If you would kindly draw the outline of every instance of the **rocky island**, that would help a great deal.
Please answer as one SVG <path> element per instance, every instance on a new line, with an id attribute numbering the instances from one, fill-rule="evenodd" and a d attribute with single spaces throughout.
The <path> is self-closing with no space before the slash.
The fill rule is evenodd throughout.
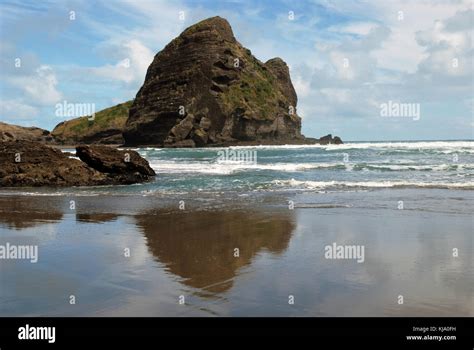
<path id="1" fill-rule="evenodd" d="M 281 58 L 274 58 L 263 64 L 236 40 L 229 23 L 221 17 L 214 17 L 202 21 L 188 28 L 157 54 L 148 69 L 145 80 L 132 105 L 123 133 L 126 145 L 155 145 L 167 147 L 199 147 L 236 144 L 240 142 L 271 143 L 279 142 L 284 143 L 300 142 L 305 139 L 301 134 L 301 119 L 296 112 L 297 97 L 290 78 L 288 66 Z"/>

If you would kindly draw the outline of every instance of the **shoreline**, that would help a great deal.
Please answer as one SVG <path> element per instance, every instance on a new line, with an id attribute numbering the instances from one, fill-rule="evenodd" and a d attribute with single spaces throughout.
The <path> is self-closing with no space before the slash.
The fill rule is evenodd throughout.
<path id="1" fill-rule="evenodd" d="M 199 211 L 211 209 L 227 210 L 240 209 L 261 209 L 265 210 L 282 209 L 288 210 L 290 206 L 297 209 L 315 209 L 378 210 L 399 211 L 398 200 L 403 197 L 406 202 L 412 197 L 412 203 L 405 209 L 411 212 L 439 211 L 449 213 L 458 211 L 462 215 L 467 214 L 474 206 L 474 191 L 461 189 L 431 188 L 376 188 L 372 190 L 314 192 L 316 191 L 278 191 L 250 193 L 220 193 L 218 197 L 212 192 L 202 192 L 198 194 L 194 192 L 183 193 L 151 192 L 147 194 L 135 192 L 124 193 L 118 192 L 113 193 L 100 191 L 93 192 L 85 191 L 68 191 L 70 188 L 58 188 L 51 192 L 30 191 L 36 188 L 12 188 L 4 190 L 0 188 L 0 202 L 6 206 L 11 199 L 24 203 L 28 202 L 35 207 L 37 211 L 42 211 L 42 201 L 49 201 L 58 210 L 64 211 L 64 214 L 70 213 L 68 206 L 69 200 L 74 199 L 78 202 L 82 202 L 81 208 L 93 208 L 99 212 L 105 212 L 117 209 L 121 213 L 135 214 L 148 208 L 152 209 L 182 212 Z M 182 200 L 185 204 L 184 209 L 180 209 L 179 204 Z M 102 190 L 103 186 L 88 189 Z M 127 198 L 123 201 L 117 201 L 117 198 Z M 437 205 L 429 205 L 430 201 Z M 123 185 L 124 189 L 129 185 Z"/>

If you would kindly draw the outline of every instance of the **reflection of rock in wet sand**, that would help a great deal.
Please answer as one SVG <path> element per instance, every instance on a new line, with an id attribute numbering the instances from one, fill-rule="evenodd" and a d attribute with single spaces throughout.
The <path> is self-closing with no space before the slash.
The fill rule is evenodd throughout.
<path id="1" fill-rule="evenodd" d="M 14 229 L 19 230 L 53 222 L 57 222 L 61 220 L 63 216 L 61 212 L 54 210 L 42 210 L 36 207 L 28 197 L 23 198 L 11 197 L 0 198 L 0 223 L 6 224 L 9 229 Z"/>
<path id="2" fill-rule="evenodd" d="M 108 213 L 79 213 L 77 214 L 76 215 L 76 221 L 82 222 L 93 223 L 101 223 L 108 222 L 116 220 L 119 216 L 118 214 Z"/>
<path id="3" fill-rule="evenodd" d="M 239 211 L 218 211 L 204 212 L 180 212 L 168 214 L 151 213 L 137 216 L 137 225 L 141 227 L 147 239 L 147 244 L 152 253 L 160 262 L 165 264 L 170 272 L 183 278 L 186 285 L 214 293 L 224 292 L 232 286 L 232 280 L 238 269 L 250 263 L 252 258 L 260 251 L 267 250 L 276 254 L 280 253 L 287 249 L 292 232 L 295 226 L 292 214 L 287 212 L 271 213 Z M 234 257 L 234 248 L 239 248 L 240 257 Z"/>

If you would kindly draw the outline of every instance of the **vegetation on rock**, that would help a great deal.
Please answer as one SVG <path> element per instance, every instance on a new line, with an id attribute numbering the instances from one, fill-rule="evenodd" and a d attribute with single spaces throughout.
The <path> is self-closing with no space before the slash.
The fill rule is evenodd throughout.
<path id="1" fill-rule="evenodd" d="M 103 110 L 96 113 L 94 118 L 87 116 L 80 117 L 62 122 L 53 129 L 52 134 L 56 142 L 64 144 L 91 143 L 118 144 L 123 144 L 122 132 L 129 114 L 129 109 L 134 101 L 128 101 Z"/>

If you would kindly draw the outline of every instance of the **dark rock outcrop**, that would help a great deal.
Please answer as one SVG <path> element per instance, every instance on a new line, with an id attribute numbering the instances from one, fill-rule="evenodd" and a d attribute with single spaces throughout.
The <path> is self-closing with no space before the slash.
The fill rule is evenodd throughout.
<path id="1" fill-rule="evenodd" d="M 0 142 L 0 185 L 7 187 L 36 186 L 68 186 L 97 185 L 108 184 L 108 177 L 78 160 L 70 158 L 59 150 L 45 145 L 41 143 L 28 141 L 20 141 Z"/>
<path id="2" fill-rule="evenodd" d="M 343 142 L 340 137 L 336 136 L 333 138 L 333 144 L 343 144 Z"/>
<path id="3" fill-rule="evenodd" d="M 331 133 L 330 135 L 329 133 L 328 135 L 321 137 L 318 142 L 322 145 L 333 144 L 343 144 L 342 140 L 338 136 L 332 137 Z"/>
<path id="4" fill-rule="evenodd" d="M 111 177 L 116 181 L 122 184 L 128 184 L 146 181 L 156 175 L 154 171 L 149 165 L 149 163 L 136 152 L 131 150 L 120 150 L 105 146 L 87 146 L 84 145 L 76 147 L 76 155 L 85 163 L 89 166 Z"/>
<path id="5" fill-rule="evenodd" d="M 224 18 L 214 17 L 198 23 L 188 28 L 156 55 L 146 74 L 145 82 L 137 94 L 132 106 L 125 126 L 124 137 L 126 145 L 155 145 L 169 147 L 198 147 L 234 144 L 238 142 L 273 143 L 284 143 L 301 142 L 305 139 L 301 134 L 301 119 L 296 113 L 297 96 L 290 79 L 289 70 L 285 62 L 279 58 L 272 59 L 264 64 L 257 59 L 235 39 L 229 23 Z"/>
<path id="6" fill-rule="evenodd" d="M 53 138 L 49 131 L 40 128 L 34 127 L 24 127 L 0 122 L 0 141 L 8 141 L 23 140 L 43 142 L 52 142 Z"/>
<path id="7" fill-rule="evenodd" d="M 122 151 L 112 155 L 108 150 L 101 150 L 95 149 L 93 153 L 96 159 L 101 159 L 106 166 L 102 166 L 98 160 L 94 163 L 88 164 L 84 162 L 70 157 L 59 150 L 39 142 L 15 140 L 17 141 L 0 142 L 0 186 L 6 187 L 71 186 L 90 186 L 103 185 L 126 184 L 145 181 L 151 178 L 154 173 L 152 169 L 148 167 L 148 163 L 133 151 L 129 151 L 132 166 L 120 164 L 126 160 Z M 87 149 L 83 149 L 82 153 L 87 153 Z"/>

